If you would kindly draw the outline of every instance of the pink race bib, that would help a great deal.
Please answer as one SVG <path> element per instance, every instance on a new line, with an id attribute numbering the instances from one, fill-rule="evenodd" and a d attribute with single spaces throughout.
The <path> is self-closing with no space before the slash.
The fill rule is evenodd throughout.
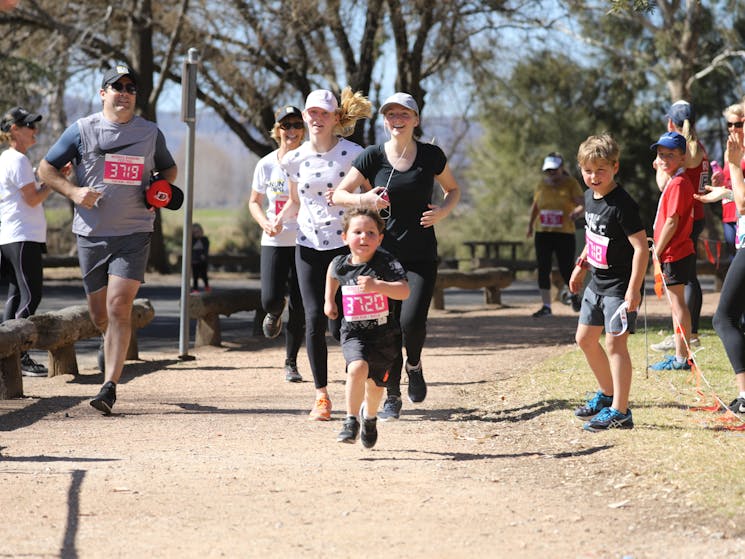
<path id="1" fill-rule="evenodd" d="M 563 223 L 563 211 L 559 210 L 540 210 L 540 222 L 542 227 L 553 228 L 558 228 L 562 227 Z"/>
<path id="2" fill-rule="evenodd" d="M 586 230 L 586 245 L 587 249 L 586 258 L 589 263 L 596 268 L 603 269 L 608 269 L 607 254 L 609 239 L 606 237 L 588 230 Z"/>
<path id="3" fill-rule="evenodd" d="M 379 324 L 386 324 L 389 310 L 387 297 L 377 292 L 361 292 L 359 286 L 341 286 L 344 315 L 347 322 L 370 320 L 377 320 Z"/>
<path id="4" fill-rule="evenodd" d="M 118 184 L 132 186 L 141 186 L 144 172 L 144 157 L 112 154 L 106 154 L 104 164 L 104 173 L 103 182 L 109 184 Z"/>

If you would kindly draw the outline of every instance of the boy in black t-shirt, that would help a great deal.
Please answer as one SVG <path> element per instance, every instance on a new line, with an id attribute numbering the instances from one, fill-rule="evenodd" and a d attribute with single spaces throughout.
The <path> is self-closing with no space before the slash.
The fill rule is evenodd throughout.
<path id="1" fill-rule="evenodd" d="M 632 413 L 628 406 L 632 369 L 627 343 L 628 334 L 633 332 L 649 255 L 645 230 L 640 219 L 638 205 L 614 179 L 619 167 L 620 148 L 610 135 L 589 136 L 579 147 L 577 158 L 587 190 L 585 194 L 586 244 L 571 276 L 569 288 L 575 294 L 582 286 L 586 270 L 592 269 L 592 277 L 583 295 L 576 336 L 576 340 L 597 380 L 599 389 L 589 401 L 574 412 L 576 416 L 589 419 L 583 426 L 587 431 L 598 431 L 613 428 L 633 429 Z M 604 327 L 606 352 L 598 341 Z"/>
<path id="2" fill-rule="evenodd" d="M 342 351 L 347 365 L 346 398 L 347 417 L 337 440 L 346 443 L 354 443 L 361 429 L 362 445 L 371 449 L 377 441 L 377 412 L 388 378 L 390 368 L 398 353 L 401 341 L 401 331 L 387 299 L 405 300 L 410 294 L 405 270 L 391 254 L 379 248 L 383 237 L 384 223 L 377 211 L 367 208 L 352 208 L 345 213 L 342 224 L 342 238 L 349 247 L 351 254 L 336 256 L 327 270 L 324 311 L 329 318 L 334 319 L 340 315 L 336 302 L 336 294 L 340 286 L 342 291 L 343 315 L 341 326 Z"/>

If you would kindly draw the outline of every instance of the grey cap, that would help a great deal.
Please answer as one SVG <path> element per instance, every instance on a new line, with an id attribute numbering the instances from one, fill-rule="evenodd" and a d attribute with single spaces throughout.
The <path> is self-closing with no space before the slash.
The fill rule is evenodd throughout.
<path id="1" fill-rule="evenodd" d="M 380 108 L 379 113 L 384 114 L 390 107 L 390 106 L 395 104 L 400 105 L 415 112 L 418 117 L 419 115 L 419 109 L 417 104 L 413 97 L 410 94 L 401 92 L 396 92 L 385 100 L 384 104 Z"/>

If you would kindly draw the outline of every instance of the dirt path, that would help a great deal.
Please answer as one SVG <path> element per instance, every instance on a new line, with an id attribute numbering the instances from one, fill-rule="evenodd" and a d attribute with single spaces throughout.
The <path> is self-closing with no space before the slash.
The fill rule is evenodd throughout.
<path id="1" fill-rule="evenodd" d="M 142 354 L 143 361 L 127 365 L 113 417 L 100 417 L 87 403 L 100 381 L 92 356 L 80 356 L 83 373 L 79 378 L 25 379 L 26 400 L 0 403 L 1 557 L 421 557 L 658 557 L 672 554 L 678 558 L 743 556 L 743 540 L 725 537 L 718 518 L 694 508 L 673 488 L 654 486 L 654 479 L 634 480 L 634 457 L 625 455 L 624 431 L 588 436 L 569 412 L 553 413 L 562 403 L 547 403 L 515 390 L 515 378 L 571 345 L 576 319 L 562 308 L 550 321 L 532 320 L 525 309 L 434 311 L 424 361 L 430 392 L 424 405 L 405 404 L 401 421 L 381 423 L 379 444 L 373 451 L 334 442 L 343 416 L 343 366 L 339 349 L 331 344 L 333 422 L 315 423 L 306 420 L 313 393 L 311 382 L 289 386 L 282 377 L 283 352 L 280 344 L 246 337 L 221 348 L 198 349 L 195 361 L 180 362 L 171 354 Z M 310 380 L 306 358 L 301 354 L 300 371 Z"/>

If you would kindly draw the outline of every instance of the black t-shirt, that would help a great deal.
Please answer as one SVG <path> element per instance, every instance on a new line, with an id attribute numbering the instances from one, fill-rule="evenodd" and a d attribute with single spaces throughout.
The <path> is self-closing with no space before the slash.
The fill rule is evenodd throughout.
<path id="1" fill-rule="evenodd" d="M 585 207 L 587 258 L 592 266 L 593 276 L 589 286 L 595 294 L 623 297 L 627 290 L 631 275 L 632 268 L 633 248 L 627 237 L 644 229 L 637 204 L 625 190 L 619 185 L 601 199 L 595 199 L 593 190 L 589 189 L 584 193 Z"/>
<path id="2" fill-rule="evenodd" d="M 352 264 L 350 254 L 340 255 L 334 258 L 331 265 L 331 275 L 339 281 L 342 294 L 343 309 L 338 309 L 343 316 L 341 327 L 342 332 L 370 330 L 381 328 L 386 330 L 398 328 L 393 309 L 387 297 L 379 293 L 357 293 L 357 280 L 360 275 L 370 276 L 385 281 L 391 282 L 406 279 L 406 272 L 396 258 L 386 251 L 379 248 L 369 262 L 358 264 Z"/>
<path id="3" fill-rule="evenodd" d="M 435 177 L 443 172 L 448 159 L 440 148 L 432 144 L 416 142 L 417 155 L 410 169 L 404 172 L 394 171 L 391 163 L 385 153 L 384 144 L 369 146 L 353 161 L 353 166 L 361 172 L 373 187 L 384 186 L 389 182 L 390 216 L 386 223 L 386 229 L 382 246 L 403 262 L 418 261 L 435 261 L 437 257 L 437 244 L 434 227 L 424 228 L 420 225 L 421 217 L 432 201 Z"/>

